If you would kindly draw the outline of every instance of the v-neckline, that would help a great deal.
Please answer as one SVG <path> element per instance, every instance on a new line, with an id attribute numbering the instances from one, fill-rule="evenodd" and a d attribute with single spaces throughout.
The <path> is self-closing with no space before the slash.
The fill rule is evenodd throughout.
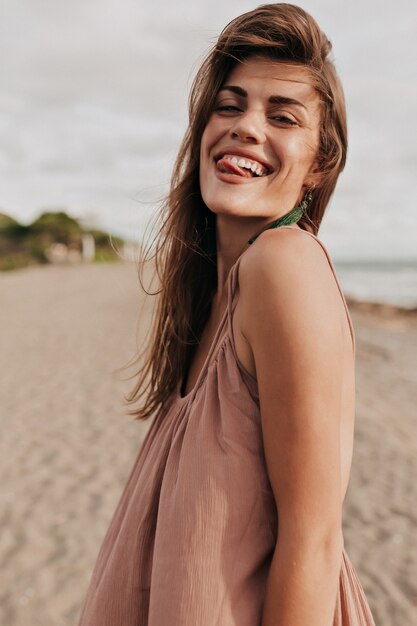
<path id="1" fill-rule="evenodd" d="M 190 391 L 184 395 L 181 395 L 181 392 L 185 378 L 181 378 L 177 387 L 176 393 L 177 401 L 180 403 L 186 402 L 194 393 L 199 387 L 202 379 L 209 366 L 212 356 L 216 348 L 219 344 L 220 334 L 227 320 L 229 304 L 229 291 L 228 293 L 228 297 L 225 308 L 215 332 L 209 349 L 201 367 L 195 383 Z M 227 279 L 228 283 L 227 287 L 229 290 L 230 284 L 230 272 Z M 230 271 L 232 270 L 235 264 L 234 264 Z"/>
<path id="2" fill-rule="evenodd" d="M 195 383 L 190 391 L 183 396 L 181 393 L 183 387 L 184 379 L 182 376 L 180 380 L 175 392 L 176 400 L 178 404 L 186 403 L 194 394 L 198 390 L 210 364 L 211 359 L 216 348 L 220 343 L 221 332 L 224 326 L 227 321 L 229 309 L 233 295 L 231 292 L 231 277 L 236 266 L 244 254 L 249 248 L 250 248 L 250 247 L 244 249 L 233 263 L 226 278 L 226 289 L 227 293 L 225 309 L 221 317 L 209 349 L 198 375 Z M 227 328 L 226 331 L 223 335 L 223 339 L 227 333 Z"/>

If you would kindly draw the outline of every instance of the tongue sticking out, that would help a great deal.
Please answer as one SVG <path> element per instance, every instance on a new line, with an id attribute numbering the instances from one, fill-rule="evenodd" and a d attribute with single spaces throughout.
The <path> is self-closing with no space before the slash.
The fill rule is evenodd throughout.
<path id="1" fill-rule="evenodd" d="M 222 158 L 217 163 L 217 168 L 222 172 L 231 174 L 238 175 L 245 177 L 253 177 L 256 175 L 252 171 L 245 168 L 239 166 L 233 163 L 229 160 Z"/>

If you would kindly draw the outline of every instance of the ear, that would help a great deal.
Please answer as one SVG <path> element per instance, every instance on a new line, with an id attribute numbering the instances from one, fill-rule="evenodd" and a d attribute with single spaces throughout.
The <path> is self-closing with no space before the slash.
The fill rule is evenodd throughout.
<path id="1" fill-rule="evenodd" d="M 303 187 L 306 189 L 310 189 L 319 187 L 323 181 L 325 176 L 323 172 L 319 168 L 317 161 L 315 161 L 312 166 L 304 181 Z"/>

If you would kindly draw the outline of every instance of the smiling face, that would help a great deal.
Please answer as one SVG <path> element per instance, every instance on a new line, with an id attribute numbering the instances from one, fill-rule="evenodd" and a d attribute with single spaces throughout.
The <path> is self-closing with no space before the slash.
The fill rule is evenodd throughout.
<path id="1" fill-rule="evenodd" d="M 308 70 L 301 66 L 276 62 L 265 58 L 254 57 L 236 65 L 227 78 L 217 96 L 214 108 L 203 134 L 200 149 L 200 187 L 203 200 L 208 208 L 218 215 L 265 218 L 269 221 L 278 218 L 292 209 L 304 195 L 306 189 L 316 186 L 319 181 L 319 173 L 314 173 L 319 142 L 321 116 L 320 99 L 312 84 Z"/>

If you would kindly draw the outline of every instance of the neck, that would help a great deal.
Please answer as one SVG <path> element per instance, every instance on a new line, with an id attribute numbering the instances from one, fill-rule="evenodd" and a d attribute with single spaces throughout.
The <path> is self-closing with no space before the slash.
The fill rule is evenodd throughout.
<path id="1" fill-rule="evenodd" d="M 295 228 L 299 228 L 296 222 L 300 219 L 303 213 L 303 208 L 299 205 L 284 215 L 272 221 L 268 221 L 260 226 L 258 219 L 248 219 L 242 222 L 242 218 L 238 218 L 238 225 L 236 218 L 222 215 L 217 216 L 216 221 L 217 272 L 217 283 L 218 287 L 214 300 L 219 304 L 225 296 L 226 281 L 231 268 L 238 258 L 257 238 L 266 229 L 278 228 L 284 226 L 291 226 Z"/>
<path id="2" fill-rule="evenodd" d="M 223 296 L 227 278 L 231 268 L 238 258 L 247 247 L 249 238 L 259 229 L 259 219 L 253 218 L 242 219 L 241 217 L 237 217 L 221 215 L 216 215 L 216 244 L 217 256 L 216 260 L 217 268 L 217 283 L 218 287 L 215 299 L 220 302 Z"/>

